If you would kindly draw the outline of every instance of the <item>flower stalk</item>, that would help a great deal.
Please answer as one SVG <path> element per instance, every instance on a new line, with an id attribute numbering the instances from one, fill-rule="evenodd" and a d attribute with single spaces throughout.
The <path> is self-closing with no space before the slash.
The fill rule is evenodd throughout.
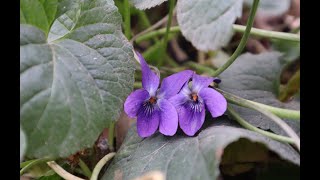
<path id="1" fill-rule="evenodd" d="M 48 166 L 50 166 L 58 175 L 67 180 L 85 180 L 74 175 L 70 173 L 65 170 L 54 161 L 51 161 L 47 162 Z"/>
<path id="2" fill-rule="evenodd" d="M 125 37 L 126 35 L 127 39 L 130 39 L 131 37 L 131 23 L 130 8 L 129 0 L 124 0 L 124 29 Z"/>
<path id="3" fill-rule="evenodd" d="M 259 0 L 254 0 L 252 7 L 250 11 L 250 14 L 247 22 L 245 31 L 237 48 L 233 54 L 231 56 L 227 62 L 217 69 L 213 75 L 215 77 L 216 77 L 229 67 L 237 58 L 241 53 L 245 47 L 246 44 L 249 37 L 252 26 L 253 26 L 254 20 L 255 15 L 258 8 Z"/>
<path id="4" fill-rule="evenodd" d="M 166 32 L 163 43 L 164 51 L 166 51 L 168 41 L 170 29 L 172 21 L 173 11 L 175 4 L 175 0 L 169 0 L 169 14 L 167 23 Z"/>
<path id="5" fill-rule="evenodd" d="M 294 143 L 300 152 L 300 139 L 299 137 L 290 126 L 277 116 L 272 113 L 269 111 L 263 108 L 245 100 L 237 98 L 237 100 L 235 100 L 236 98 L 236 96 L 231 96 L 227 93 L 221 90 L 219 90 L 219 92 L 223 92 L 223 94 L 229 102 L 245 107 L 258 111 L 266 116 L 280 126 L 294 141 Z M 228 94 L 229 96 L 229 97 L 228 98 L 224 95 Z"/>
<path id="6" fill-rule="evenodd" d="M 258 37 L 268 38 L 273 39 L 283 40 L 295 42 L 300 42 L 300 36 L 297 34 L 290 33 L 280 32 L 273 31 L 260 29 L 256 28 L 252 28 L 250 34 L 250 35 Z M 245 32 L 245 26 L 239 25 L 234 24 L 233 26 L 233 30 L 236 32 L 240 32 L 241 33 Z"/>
<path id="7" fill-rule="evenodd" d="M 252 101 L 248 100 L 242 98 L 229 93 L 217 88 L 216 90 L 223 94 L 224 96 L 230 103 L 238 105 L 243 107 L 250 108 L 253 106 L 255 106 L 267 110 L 281 118 L 283 118 L 293 120 L 300 120 L 300 111 L 286 109 L 280 108 L 275 107 Z"/>
<path id="8" fill-rule="evenodd" d="M 294 144 L 294 140 L 291 138 L 279 135 L 266 131 L 260 129 L 252 125 L 246 121 L 237 113 L 234 110 L 229 104 L 227 110 L 228 112 L 232 117 L 235 120 L 241 125 L 245 128 L 256 132 L 266 136 L 272 139 L 282 142 L 287 143 Z"/>
<path id="9" fill-rule="evenodd" d="M 97 180 L 98 178 L 99 173 L 103 167 L 108 161 L 114 157 L 116 153 L 112 152 L 113 153 L 110 153 L 103 157 L 96 165 L 94 169 L 91 177 L 90 180 Z"/>

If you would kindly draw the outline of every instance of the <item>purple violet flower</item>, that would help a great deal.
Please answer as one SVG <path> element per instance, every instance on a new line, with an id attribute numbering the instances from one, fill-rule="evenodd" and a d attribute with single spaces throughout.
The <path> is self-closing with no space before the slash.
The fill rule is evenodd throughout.
<path id="1" fill-rule="evenodd" d="M 142 89 L 139 89 L 131 93 L 127 98 L 124 104 L 124 110 L 128 116 L 132 118 L 137 117 L 137 132 L 140 137 L 147 137 L 153 135 L 159 126 L 159 130 L 163 135 L 171 136 L 175 134 L 177 130 L 178 126 L 178 115 L 176 110 L 174 106 L 170 103 L 169 98 L 175 95 L 180 91 L 182 87 L 193 75 L 193 71 L 187 70 L 174 74 L 163 79 L 162 82 L 161 87 L 158 89 L 160 81 L 160 77 L 153 72 L 151 70 L 148 65 L 145 61 L 141 54 L 137 53 L 140 61 L 142 74 Z"/>
<path id="2" fill-rule="evenodd" d="M 168 100 L 176 107 L 178 113 L 179 123 L 180 128 L 184 131 L 185 134 L 192 136 L 200 129 L 204 122 L 205 116 L 205 109 L 209 110 L 213 118 L 223 115 L 227 108 L 227 102 L 223 95 L 218 92 L 212 88 L 207 87 L 214 81 L 218 83 L 221 81 L 215 78 L 209 77 L 204 77 L 193 73 L 192 82 L 192 86 L 190 87 L 187 81 L 184 86 L 180 92 Z"/>

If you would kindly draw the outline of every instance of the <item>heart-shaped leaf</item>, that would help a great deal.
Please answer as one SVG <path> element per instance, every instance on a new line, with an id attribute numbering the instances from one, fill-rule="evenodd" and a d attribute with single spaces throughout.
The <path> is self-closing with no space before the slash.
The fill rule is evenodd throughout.
<path id="1" fill-rule="evenodd" d="M 233 34 L 232 26 L 236 19 L 242 15 L 242 0 L 179 0 L 177 3 L 177 19 L 182 33 L 185 37 L 188 40 L 198 49 L 204 51 L 212 50 L 216 50 L 224 46 L 228 43 L 231 38 Z"/>
<path id="2" fill-rule="evenodd" d="M 60 8 L 66 7 L 67 11 L 63 14 L 53 23 L 49 35 L 53 32 L 60 37 L 48 40 L 45 33 L 31 24 L 20 24 L 20 121 L 28 139 L 27 156 L 37 158 L 46 156 L 59 157 L 65 157 L 87 147 L 91 146 L 98 137 L 99 133 L 113 121 L 117 120 L 120 114 L 124 100 L 132 90 L 134 78 L 134 58 L 131 45 L 127 41 L 121 31 L 121 17 L 112 0 L 86 0 L 77 5 L 65 6 L 58 5 L 58 12 L 64 12 Z M 36 17 L 43 15 L 42 11 Z"/>
<path id="3" fill-rule="evenodd" d="M 166 1 L 168 0 L 129 0 L 135 7 L 141 10 L 143 10 L 148 9 L 161 4 Z"/>
<path id="4" fill-rule="evenodd" d="M 243 98 L 269 105 L 277 107 L 298 110 L 300 109 L 300 103 L 296 101 L 292 101 L 287 103 L 283 103 L 278 100 L 277 97 L 279 89 L 279 81 L 282 68 L 284 66 L 286 61 L 282 59 L 282 55 L 278 52 L 266 52 L 258 55 L 255 55 L 248 53 L 242 55 L 226 70 L 220 75 L 222 81 L 219 85 L 220 88 Z M 272 131 L 278 134 L 286 135 L 286 133 L 275 123 L 260 113 L 250 109 L 237 106 L 233 107 L 240 115 L 243 118 L 252 124 L 263 129 Z M 285 120 L 299 135 L 300 133 L 300 126 L 299 121 Z"/>
<path id="5" fill-rule="evenodd" d="M 251 163 L 258 162 L 262 163 L 267 161 L 270 157 L 270 151 L 276 154 L 281 159 L 296 165 L 300 165 L 300 156 L 291 146 L 275 141 L 254 132 L 233 125 L 228 118 L 224 116 L 217 119 L 195 137 L 189 137 L 183 134 L 178 134 L 172 137 L 167 137 L 159 133 L 157 133 L 148 138 L 142 139 L 137 134 L 135 125 L 129 131 L 124 142 L 119 150 L 102 178 L 103 180 L 116 179 L 121 179 L 125 180 L 135 178 L 147 172 L 156 170 L 163 172 L 168 180 L 175 179 L 179 180 L 186 179 L 196 179 L 207 180 L 217 179 L 220 174 L 219 165 L 228 165 L 236 163 L 251 162 Z M 238 146 L 240 145 L 235 142 L 241 142 L 241 150 L 231 151 L 232 147 L 227 147 L 232 144 Z M 224 168 L 228 171 L 230 169 Z"/>

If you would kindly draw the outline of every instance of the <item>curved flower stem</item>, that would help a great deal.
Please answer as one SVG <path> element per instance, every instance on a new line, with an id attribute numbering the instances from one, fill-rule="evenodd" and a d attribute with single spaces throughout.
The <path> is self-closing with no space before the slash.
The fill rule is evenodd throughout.
<path id="1" fill-rule="evenodd" d="M 83 174 L 89 178 L 90 178 L 92 173 L 88 166 L 83 162 L 81 158 L 79 158 L 79 165 L 81 169 L 83 172 Z"/>
<path id="2" fill-rule="evenodd" d="M 126 39 L 130 39 L 131 35 L 131 22 L 130 11 L 130 7 L 129 0 L 124 0 L 124 30 L 125 36 L 128 38 Z"/>
<path id="3" fill-rule="evenodd" d="M 32 167 L 38 164 L 48 162 L 46 161 L 51 161 L 54 159 L 52 158 L 40 158 L 42 159 L 37 159 L 30 161 L 28 161 L 29 163 L 25 165 L 24 166 L 20 171 L 20 175 L 22 175 L 26 172 Z"/>
<path id="4" fill-rule="evenodd" d="M 225 70 L 232 64 L 241 53 L 243 50 L 246 44 L 249 37 L 251 28 L 253 25 L 255 15 L 258 7 L 259 1 L 260 0 L 254 0 L 252 7 L 250 11 L 250 14 L 247 22 L 245 31 L 237 48 L 233 54 L 231 56 L 228 61 L 215 71 L 214 75 L 215 77 L 222 73 Z"/>
<path id="5" fill-rule="evenodd" d="M 113 153 L 110 153 L 103 157 L 96 165 L 94 169 L 91 177 L 90 180 L 97 180 L 99 173 L 102 168 L 110 159 L 114 157 L 116 153 L 112 152 Z"/>
<path id="6" fill-rule="evenodd" d="M 50 166 L 58 175 L 67 180 L 85 180 L 83 179 L 73 175 L 66 171 L 54 161 L 49 161 L 51 162 L 47 162 L 48 166 Z"/>
<path id="7" fill-rule="evenodd" d="M 234 96 L 228 96 L 228 99 L 225 95 L 226 99 L 231 103 L 235 103 L 234 104 L 250 108 L 260 112 L 269 118 L 281 127 L 294 141 L 294 143 L 300 152 L 300 139 L 298 135 L 294 132 L 290 126 L 277 116 L 265 109 L 252 103 L 239 98 L 235 99 L 236 96 L 232 95 Z M 227 92 L 224 92 L 224 96 L 226 93 Z M 221 93 L 221 90 L 220 91 Z"/>
<path id="8" fill-rule="evenodd" d="M 224 91 L 220 89 L 216 88 L 216 90 L 223 94 L 226 99 L 231 103 L 236 104 L 240 106 L 249 108 L 251 107 L 246 104 L 251 104 L 252 106 L 256 106 L 264 109 L 267 110 L 281 118 L 284 118 L 292 120 L 299 120 L 300 118 L 300 111 L 285 109 L 275 107 L 252 101 L 244 99 L 240 97 L 234 95 L 230 93 Z"/>
<path id="9" fill-rule="evenodd" d="M 256 132 L 266 136 L 270 138 L 278 141 L 287 143 L 294 144 L 294 140 L 291 138 L 279 135 L 266 131 L 260 129 L 252 125 L 246 121 L 242 118 L 241 118 L 239 114 L 234 111 L 232 107 L 228 105 L 228 109 L 227 109 L 230 114 L 239 124 L 248 129 Z"/>
<path id="10" fill-rule="evenodd" d="M 283 39 L 288 41 L 299 42 L 300 42 L 300 36 L 296 34 L 290 33 L 280 32 L 265 30 L 256 28 L 252 28 L 250 34 L 251 35 L 261 37 L 268 37 L 274 39 Z M 239 25 L 234 24 L 233 27 L 234 31 L 237 32 L 244 32 L 245 30 L 245 26 Z"/>
<path id="11" fill-rule="evenodd" d="M 270 111 L 271 112 L 281 118 L 289 119 L 292 120 L 296 120 L 300 121 L 300 111 L 287 109 L 279 108 L 271 106 L 256 102 L 248 100 L 247 101 L 255 105 Z"/>
<path id="12" fill-rule="evenodd" d="M 167 23 L 166 32 L 163 43 L 164 49 L 163 47 L 164 51 L 166 51 L 168 40 L 170 29 L 172 21 L 173 11 L 175 4 L 175 0 L 169 0 L 169 14 Z"/>

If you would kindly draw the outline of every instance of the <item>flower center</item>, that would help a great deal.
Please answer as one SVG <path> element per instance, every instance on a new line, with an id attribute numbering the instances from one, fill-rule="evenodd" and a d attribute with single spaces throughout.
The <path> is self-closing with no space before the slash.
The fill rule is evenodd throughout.
<path id="1" fill-rule="evenodd" d="M 156 105 L 157 99 L 157 98 L 153 96 L 151 97 L 150 98 L 150 99 L 144 102 L 142 109 L 144 113 L 144 114 L 148 116 L 152 114 L 154 110 Z"/>
<path id="2" fill-rule="evenodd" d="M 149 99 L 149 103 L 154 104 L 155 104 L 157 100 L 156 97 L 152 97 Z"/>
<path id="3" fill-rule="evenodd" d="M 195 102 L 199 101 L 198 100 L 198 95 L 196 93 L 192 93 L 191 95 L 191 99 Z"/>
<path id="4" fill-rule="evenodd" d="M 202 100 L 201 99 L 198 95 L 197 93 L 193 92 L 194 93 L 190 94 L 190 99 L 188 103 L 187 101 L 188 106 L 190 107 L 192 111 L 197 112 L 201 112 L 203 108 Z"/>

